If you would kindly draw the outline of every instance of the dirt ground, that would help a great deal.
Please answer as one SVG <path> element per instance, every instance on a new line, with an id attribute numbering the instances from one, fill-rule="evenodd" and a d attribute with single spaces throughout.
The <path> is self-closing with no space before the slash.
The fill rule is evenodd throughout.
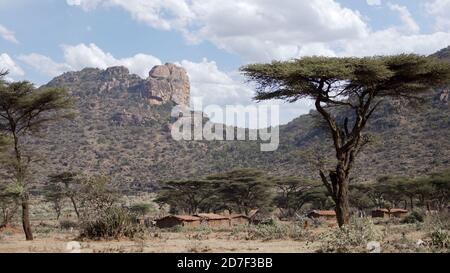
<path id="1" fill-rule="evenodd" d="M 283 240 L 267 241 L 258 241 L 236 240 L 223 233 L 211 234 L 201 240 L 193 238 L 195 235 L 183 233 L 163 233 L 158 237 L 154 237 L 143 240 L 99 241 L 80 242 L 81 248 L 81 253 L 174 253 L 182 252 L 187 253 L 191 252 L 226 253 L 238 252 L 247 253 L 304 253 L 313 252 L 318 248 L 318 243 L 312 243 Z M 71 252 L 67 248 L 67 244 L 76 238 L 76 234 L 66 233 L 61 233 L 37 234 L 34 241 L 30 242 L 25 241 L 21 233 L 9 233 L 0 240 L 0 253 L 58 253 Z"/>

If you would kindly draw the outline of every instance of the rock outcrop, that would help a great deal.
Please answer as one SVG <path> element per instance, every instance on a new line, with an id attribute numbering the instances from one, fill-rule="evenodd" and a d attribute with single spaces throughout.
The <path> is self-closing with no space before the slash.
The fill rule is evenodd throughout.
<path id="1" fill-rule="evenodd" d="M 147 81 L 147 89 L 149 93 L 150 104 L 160 104 L 168 101 L 172 101 L 180 105 L 189 105 L 190 95 L 190 87 L 189 78 L 185 70 L 172 64 L 164 64 L 166 65 L 156 66 L 150 71 Z"/>
<path id="2" fill-rule="evenodd" d="M 190 84 L 188 75 L 184 69 L 173 64 L 158 65 L 150 70 L 148 79 L 142 79 L 138 76 L 130 73 L 128 69 L 122 66 L 112 67 L 103 70 L 91 68 L 87 68 L 77 72 L 67 72 L 51 81 L 47 86 L 59 86 L 63 85 L 70 91 L 75 91 L 74 95 L 85 96 L 87 92 L 100 94 L 109 93 L 113 94 L 115 92 L 117 97 L 123 97 L 127 95 L 138 95 L 143 99 L 147 99 L 147 102 L 152 105 L 158 105 L 170 102 L 181 105 L 189 105 L 190 99 Z"/>

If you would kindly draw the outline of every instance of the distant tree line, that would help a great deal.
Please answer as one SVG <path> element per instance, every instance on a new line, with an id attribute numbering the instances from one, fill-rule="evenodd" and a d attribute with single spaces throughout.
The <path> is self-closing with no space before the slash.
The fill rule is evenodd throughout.
<path id="1" fill-rule="evenodd" d="M 186 214 L 229 211 L 233 213 L 240 213 L 247 214 L 254 209 L 265 211 L 271 211 L 278 209 L 279 216 L 287 218 L 299 216 L 309 210 L 317 209 L 322 210 L 334 209 L 334 204 L 332 198 L 320 181 L 315 181 L 294 177 L 272 177 L 259 170 L 249 169 L 241 169 L 219 174 L 211 175 L 201 179 L 170 181 L 163 183 L 162 189 L 158 192 L 156 202 L 162 205 L 169 205 L 171 213 Z M 417 178 L 397 177 L 382 177 L 375 182 L 355 184 L 350 187 L 350 204 L 353 212 L 364 215 L 367 210 L 378 208 L 403 208 L 413 210 L 417 208 L 432 210 L 445 209 L 448 205 L 450 189 L 450 170 Z"/>

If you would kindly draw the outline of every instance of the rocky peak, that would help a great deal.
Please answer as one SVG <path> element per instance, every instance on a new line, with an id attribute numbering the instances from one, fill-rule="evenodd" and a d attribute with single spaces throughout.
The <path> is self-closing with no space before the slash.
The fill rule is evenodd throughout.
<path id="1" fill-rule="evenodd" d="M 110 67 L 106 69 L 103 73 L 104 77 L 107 78 L 111 78 L 115 79 L 120 78 L 118 79 L 125 78 L 130 75 L 128 68 L 121 66 L 116 66 L 114 67 Z"/>
<path id="2" fill-rule="evenodd" d="M 47 86 L 52 87 L 59 86 L 64 87 L 78 96 L 84 96 L 88 93 L 93 95 L 100 94 L 119 94 L 126 97 L 127 94 L 138 94 L 140 98 L 147 99 L 149 104 L 156 105 L 172 102 L 181 105 L 189 105 L 190 99 L 190 86 L 188 74 L 184 69 L 173 64 L 157 65 L 151 69 L 147 79 L 143 79 L 134 74 L 131 74 L 127 67 L 119 66 L 111 67 L 104 70 L 93 68 L 86 68 L 80 71 L 65 73 L 49 82 Z"/>
<path id="3" fill-rule="evenodd" d="M 186 71 L 182 68 L 172 64 L 168 64 L 156 66 L 149 72 L 149 77 L 147 80 L 147 88 L 150 101 L 151 104 L 160 104 L 168 101 L 172 101 L 181 105 L 189 105 L 190 95 L 190 85 L 189 78 Z"/>

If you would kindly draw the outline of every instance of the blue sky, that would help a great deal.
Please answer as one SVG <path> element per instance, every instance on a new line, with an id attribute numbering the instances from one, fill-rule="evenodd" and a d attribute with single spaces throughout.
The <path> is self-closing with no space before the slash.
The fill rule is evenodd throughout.
<path id="1" fill-rule="evenodd" d="M 99 0 L 0 0 L 0 66 L 10 70 L 10 78 L 16 80 L 27 79 L 39 85 L 66 71 L 82 69 L 87 66 L 103 68 L 114 65 L 124 65 L 144 78 L 153 65 L 168 62 L 176 63 L 186 68 L 191 79 L 193 102 L 202 100 L 204 104 L 252 104 L 253 89 L 244 83 L 237 71 L 242 64 L 253 62 L 265 62 L 275 59 L 287 59 L 309 55 L 344 56 L 359 56 L 411 52 L 429 54 L 450 44 L 450 0 L 419 0 L 415 1 L 399 0 L 338 0 L 313 0 L 309 1 L 287 0 L 272 1 L 267 0 Z M 308 103 L 300 102 L 292 105 L 282 104 L 281 122 L 285 123 L 312 109 Z"/>

